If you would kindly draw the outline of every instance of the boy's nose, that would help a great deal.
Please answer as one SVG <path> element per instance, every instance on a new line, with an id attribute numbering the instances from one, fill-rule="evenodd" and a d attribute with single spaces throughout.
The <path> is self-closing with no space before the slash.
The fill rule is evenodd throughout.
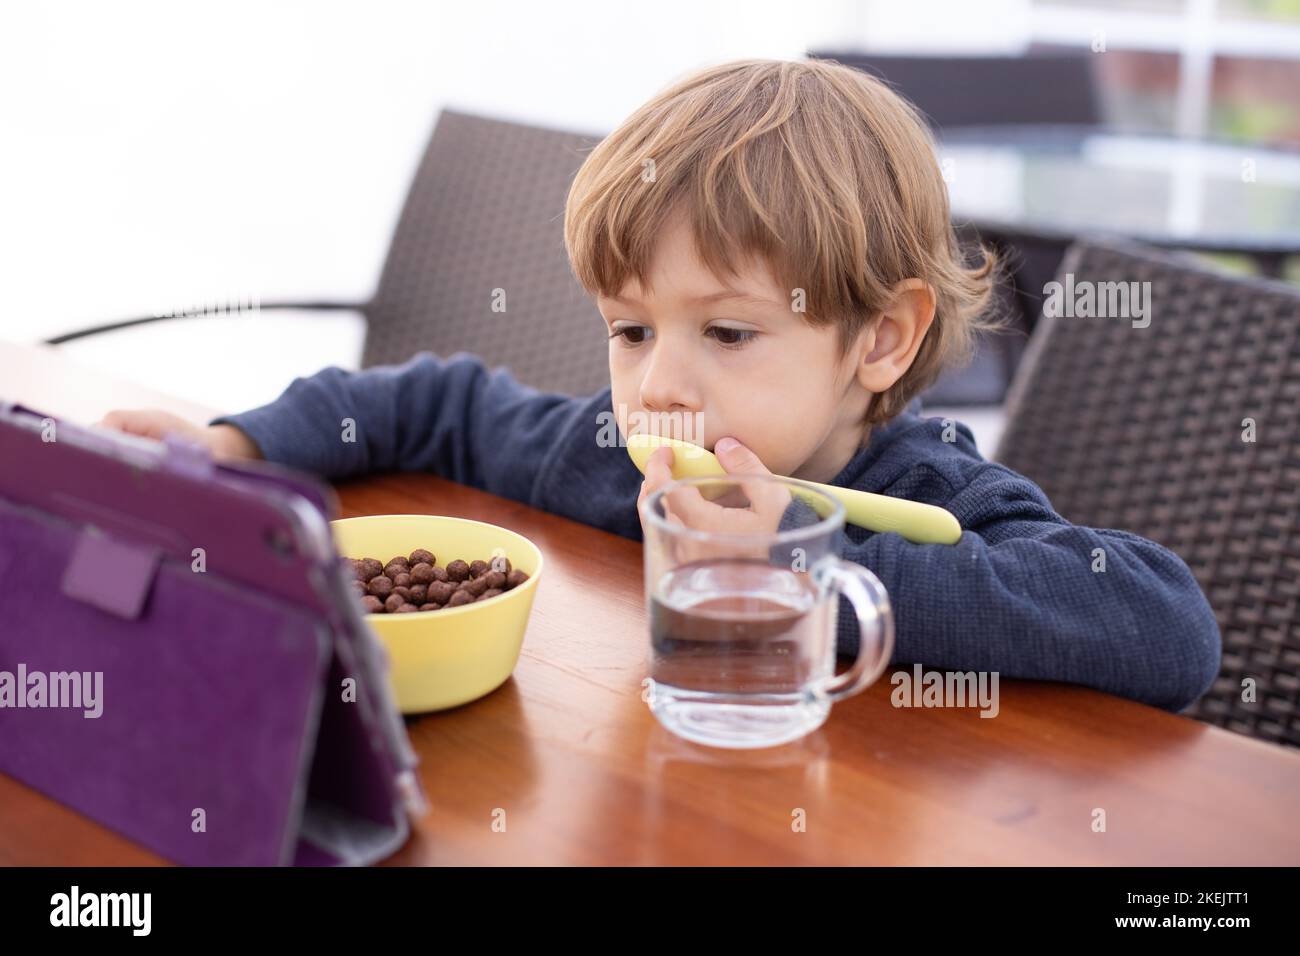
<path id="1" fill-rule="evenodd" d="M 661 352 L 652 359 L 643 376 L 640 389 L 640 396 L 643 408 L 651 414 L 680 414 L 693 413 L 699 409 L 699 392 L 694 386 L 690 372 L 680 360 L 675 361 Z"/>

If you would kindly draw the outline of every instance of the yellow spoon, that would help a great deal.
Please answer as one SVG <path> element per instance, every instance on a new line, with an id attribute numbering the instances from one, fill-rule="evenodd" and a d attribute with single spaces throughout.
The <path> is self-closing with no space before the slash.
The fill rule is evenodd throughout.
<path id="1" fill-rule="evenodd" d="M 834 497 L 845 506 L 847 522 L 877 532 L 896 532 L 906 539 L 916 543 L 956 544 L 963 530 L 951 512 L 937 506 L 814 482 L 790 479 Z M 726 472 L 714 454 L 701 446 L 674 439 L 641 433 L 628 436 L 626 443 L 628 452 L 636 467 L 644 474 L 649 459 L 657 448 L 666 445 L 674 448 L 673 478 L 727 476 Z M 817 498 L 800 488 L 793 492 L 815 507 Z"/>

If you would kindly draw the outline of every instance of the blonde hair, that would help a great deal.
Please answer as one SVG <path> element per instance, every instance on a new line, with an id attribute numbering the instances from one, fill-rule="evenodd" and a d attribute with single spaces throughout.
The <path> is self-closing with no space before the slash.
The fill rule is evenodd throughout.
<path id="1" fill-rule="evenodd" d="M 737 275 L 737 262 L 746 255 L 760 255 L 783 287 L 804 291 L 804 319 L 815 327 L 838 326 L 841 358 L 862 329 L 891 304 L 895 284 L 917 276 L 935 292 L 935 317 L 910 367 L 893 387 L 873 398 L 863 426 L 892 419 L 947 366 L 969 361 L 976 331 L 1001 325 L 985 314 L 995 277 L 996 257 L 981 247 L 982 264 L 967 267 L 951 224 L 947 193 L 927 127 L 912 106 L 874 77 L 830 60 L 794 61 L 743 59 L 700 70 L 653 97 L 593 149 L 574 178 L 565 208 L 565 243 L 575 276 L 591 295 L 618 295 L 631 277 L 645 288 L 656 240 L 671 217 L 684 208 L 702 262 L 718 277 Z"/>

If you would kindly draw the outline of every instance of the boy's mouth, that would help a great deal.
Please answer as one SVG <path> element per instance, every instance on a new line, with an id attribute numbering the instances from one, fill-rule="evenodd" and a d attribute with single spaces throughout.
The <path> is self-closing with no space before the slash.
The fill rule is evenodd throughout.
<path id="1" fill-rule="evenodd" d="M 631 428 L 627 433 L 627 437 L 634 435 L 646 434 L 658 438 L 665 438 L 689 443 L 703 448 L 710 452 L 714 451 L 716 439 L 706 440 L 700 440 L 695 436 L 682 434 L 682 429 L 671 427 L 661 428 L 640 426 Z"/>

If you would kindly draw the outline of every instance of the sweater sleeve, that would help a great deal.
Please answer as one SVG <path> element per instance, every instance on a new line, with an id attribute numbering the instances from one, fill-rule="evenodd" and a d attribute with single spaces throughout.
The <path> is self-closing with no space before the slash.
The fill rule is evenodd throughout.
<path id="1" fill-rule="evenodd" d="M 914 544 L 894 533 L 864 534 L 859 542 L 843 536 L 840 557 L 871 569 L 887 588 L 895 616 L 896 638 L 893 662 L 920 663 L 942 669 L 998 672 L 1001 676 L 1077 683 L 1176 712 L 1186 707 L 1210 686 L 1219 670 L 1222 638 L 1213 612 L 1186 563 L 1166 548 L 1131 533 L 1072 525 L 1053 511 L 1044 493 L 1031 482 L 1002 466 L 986 464 L 967 485 L 942 504 L 957 516 L 964 530 L 956 545 Z M 841 603 L 839 652 L 857 654 L 856 620 Z"/>
<path id="2" fill-rule="evenodd" d="M 445 359 L 425 350 L 402 364 L 351 371 L 331 366 L 307 378 L 297 378 L 271 403 L 242 413 L 217 417 L 208 423 L 235 425 L 252 439 L 266 459 L 334 480 L 387 471 L 426 471 L 526 503 L 553 439 L 579 400 L 562 394 L 544 393 L 516 381 L 504 365 L 490 371 L 479 356 L 460 351 Z"/>

